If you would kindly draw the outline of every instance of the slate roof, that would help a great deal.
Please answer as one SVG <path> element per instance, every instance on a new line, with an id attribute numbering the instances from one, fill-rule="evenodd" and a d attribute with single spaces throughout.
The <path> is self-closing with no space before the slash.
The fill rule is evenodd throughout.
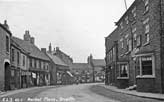
<path id="1" fill-rule="evenodd" d="M 87 63 L 74 63 L 71 65 L 71 69 L 90 69 L 92 67 Z"/>
<path id="2" fill-rule="evenodd" d="M 55 64 L 65 66 L 69 66 L 66 64 L 58 57 L 57 56 L 50 53 L 47 53 L 47 54 L 52 60 Z"/>
<path id="3" fill-rule="evenodd" d="M 29 55 L 29 56 L 37 58 L 44 60 L 50 61 L 49 60 L 48 56 L 47 56 L 35 45 L 21 39 L 16 37 L 12 37 L 11 39 L 16 42 L 16 43 L 20 45 L 20 47 L 21 47 L 30 54 Z"/>
<path id="4" fill-rule="evenodd" d="M 106 65 L 105 60 L 103 59 L 92 59 L 93 66 L 100 67 L 102 67 Z"/>

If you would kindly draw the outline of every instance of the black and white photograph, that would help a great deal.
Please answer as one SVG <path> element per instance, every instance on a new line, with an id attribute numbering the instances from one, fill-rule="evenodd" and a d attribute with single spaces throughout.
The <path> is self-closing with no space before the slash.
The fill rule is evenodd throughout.
<path id="1" fill-rule="evenodd" d="M 0 102 L 164 102 L 164 0 L 0 0 Z"/>

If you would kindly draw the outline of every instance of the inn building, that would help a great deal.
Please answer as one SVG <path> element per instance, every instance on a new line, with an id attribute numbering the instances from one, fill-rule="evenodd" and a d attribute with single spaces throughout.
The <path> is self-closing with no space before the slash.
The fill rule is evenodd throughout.
<path id="1" fill-rule="evenodd" d="M 162 0 L 135 0 L 132 4 L 128 9 L 116 23 L 116 28 L 110 35 L 105 38 L 106 54 L 106 64 L 107 62 L 106 69 L 106 84 L 109 84 L 117 86 L 119 88 L 127 88 L 133 86 L 137 91 L 141 92 L 145 92 L 164 93 L 164 63 L 163 65 L 164 57 L 164 21 L 164 1 Z"/>

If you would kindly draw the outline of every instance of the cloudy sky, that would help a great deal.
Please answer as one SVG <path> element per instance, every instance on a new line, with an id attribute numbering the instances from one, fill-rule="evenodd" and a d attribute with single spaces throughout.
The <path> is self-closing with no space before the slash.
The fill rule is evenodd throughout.
<path id="1" fill-rule="evenodd" d="M 92 52 L 93 57 L 99 59 L 104 58 L 105 54 L 105 45 L 104 47 L 105 42 L 104 37 L 108 36 L 110 32 L 112 32 L 115 27 L 114 22 L 118 21 L 118 20 L 126 10 L 124 4 L 124 0 L 0 0 L 0 20 L 1 24 L 6 18 L 12 32 L 15 37 L 23 38 L 23 33 L 24 35 L 25 30 L 30 30 L 31 35 L 35 37 L 35 41 L 36 45 L 40 48 L 44 47 L 48 48 L 49 43 L 51 42 L 53 47 L 60 47 L 60 49 L 69 55 L 74 59 L 74 62 L 87 62 L 87 56 Z M 127 0 L 128 8 L 134 0 Z"/>

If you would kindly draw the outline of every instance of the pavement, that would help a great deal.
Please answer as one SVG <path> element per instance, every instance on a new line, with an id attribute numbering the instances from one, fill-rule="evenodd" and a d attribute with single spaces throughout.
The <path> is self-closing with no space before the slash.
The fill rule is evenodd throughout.
<path id="1" fill-rule="evenodd" d="M 12 95 L 17 94 L 23 92 L 25 92 L 33 90 L 47 88 L 52 88 L 57 86 L 45 86 L 43 87 L 35 87 L 25 88 L 14 90 L 7 91 L 5 92 L 0 92 L 0 98 Z"/>
<path id="2" fill-rule="evenodd" d="M 147 98 L 160 100 L 164 100 L 164 94 L 150 93 L 138 92 L 135 90 L 120 89 L 116 88 L 118 87 L 103 84 L 98 84 L 98 86 L 108 89 L 112 91 L 125 94 L 130 95 L 137 96 L 138 97 Z"/>

